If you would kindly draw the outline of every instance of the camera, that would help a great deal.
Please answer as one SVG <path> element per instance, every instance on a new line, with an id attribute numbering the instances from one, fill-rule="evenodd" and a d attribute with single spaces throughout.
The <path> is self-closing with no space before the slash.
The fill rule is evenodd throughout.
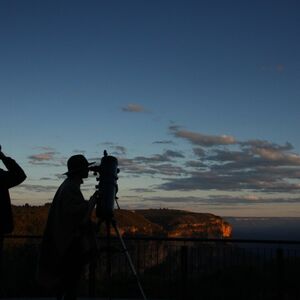
<path id="1" fill-rule="evenodd" d="M 96 210 L 96 215 L 98 219 L 109 221 L 113 218 L 114 204 L 117 199 L 118 185 L 117 183 L 119 170 L 118 165 L 118 161 L 116 157 L 107 154 L 107 150 L 104 150 L 104 154 L 99 165 L 89 167 L 89 170 L 93 172 L 97 177 L 98 184 L 96 186 L 97 203 Z"/>

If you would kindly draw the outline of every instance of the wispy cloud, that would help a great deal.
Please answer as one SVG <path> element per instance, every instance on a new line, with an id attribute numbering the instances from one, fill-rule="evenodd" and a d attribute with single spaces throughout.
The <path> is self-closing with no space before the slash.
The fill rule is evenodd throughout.
<path id="1" fill-rule="evenodd" d="M 87 152 L 85 150 L 79 149 L 74 149 L 72 152 L 76 154 L 84 154 Z"/>
<path id="2" fill-rule="evenodd" d="M 50 177 L 41 177 L 40 180 L 43 181 L 48 181 L 54 179 Z"/>
<path id="3" fill-rule="evenodd" d="M 117 156 L 122 156 L 126 155 L 127 151 L 127 148 L 121 145 L 118 145 L 112 142 L 103 142 L 105 143 L 101 143 L 101 145 L 105 146 L 106 150 L 110 153 L 107 154 L 111 154 Z"/>
<path id="4" fill-rule="evenodd" d="M 28 157 L 31 161 L 39 161 L 37 162 L 44 161 L 49 161 L 53 160 L 54 156 L 57 153 L 55 152 L 45 152 L 43 153 L 35 154 Z"/>
<path id="5" fill-rule="evenodd" d="M 147 188 L 133 188 L 135 189 L 130 189 L 130 190 L 135 192 L 139 194 L 148 193 L 154 192 L 153 191 L 153 189 Z"/>
<path id="6" fill-rule="evenodd" d="M 209 171 L 203 172 L 196 173 L 186 178 L 171 179 L 157 187 L 164 190 L 176 190 L 185 191 L 206 190 L 233 191 L 247 191 L 251 190 L 261 192 L 298 192 L 300 189 L 300 184 L 290 183 L 283 179 L 279 179 L 277 175 L 273 177 L 271 173 L 262 175 L 258 172 L 243 172 L 227 173 L 227 174 Z"/>
<path id="7" fill-rule="evenodd" d="M 28 156 L 29 162 L 30 164 L 35 165 L 39 165 L 56 166 L 60 166 L 65 165 L 65 158 L 63 157 L 59 157 L 60 153 L 55 150 L 54 148 L 46 146 L 40 146 L 34 148 L 41 150 L 41 152 L 34 154 Z"/>
<path id="8" fill-rule="evenodd" d="M 156 154 L 148 157 L 146 156 L 138 156 L 131 159 L 125 158 L 119 158 L 119 164 L 122 172 L 129 173 L 135 176 L 141 176 L 145 175 L 156 176 L 160 177 L 161 176 L 180 176 L 187 173 L 184 168 L 176 163 L 177 159 L 181 159 L 185 156 L 180 152 L 170 150 L 166 150 L 161 154 Z"/>
<path id="9" fill-rule="evenodd" d="M 125 155 L 127 151 L 126 147 L 122 146 L 115 146 L 113 147 L 114 151 L 113 154 L 116 155 Z"/>
<path id="10" fill-rule="evenodd" d="M 300 205 L 300 198 L 298 197 L 265 197 L 253 195 L 249 194 L 251 195 L 238 196 L 224 195 L 212 195 L 202 200 L 204 202 L 211 205 L 238 205 L 236 204 L 244 205 L 248 205 L 269 204 L 278 204 L 295 203 L 299 203 Z"/>
<path id="11" fill-rule="evenodd" d="M 60 166 L 63 164 L 57 160 L 55 156 L 58 153 L 54 151 L 49 151 L 51 152 L 46 152 L 35 154 L 28 156 L 29 162 L 30 164 L 37 165 L 47 165 L 56 166 Z"/>
<path id="12" fill-rule="evenodd" d="M 209 205 L 216 206 L 228 206 L 230 207 L 234 205 L 248 205 L 273 204 L 285 204 L 289 203 L 294 204 L 300 204 L 300 197 L 276 197 L 274 198 L 257 196 L 253 195 L 238 196 L 224 195 L 210 195 L 212 196 L 204 197 L 187 196 L 181 197 L 173 197 L 151 196 L 147 196 L 143 197 L 143 202 L 150 202 L 155 203 L 155 202 L 168 204 L 185 203 L 201 205 L 205 205 L 205 206 Z"/>
<path id="13" fill-rule="evenodd" d="M 232 145 L 237 143 L 237 142 L 234 137 L 227 135 L 213 136 L 215 135 L 207 135 L 200 133 L 198 133 L 181 129 L 179 127 L 175 126 L 170 126 L 169 128 L 172 134 L 177 138 L 181 138 L 186 140 L 195 145 L 210 147 L 220 145 Z"/>
<path id="14" fill-rule="evenodd" d="M 145 163 L 163 163 L 171 161 L 174 159 L 179 158 L 184 158 L 184 156 L 180 151 L 166 150 L 161 154 L 156 154 L 152 156 L 148 157 L 142 156 L 135 157 L 134 160 L 138 162 Z"/>
<path id="15" fill-rule="evenodd" d="M 147 111 L 142 105 L 136 104 L 131 103 L 124 107 L 122 107 L 122 111 L 126 112 L 130 112 L 137 113 L 145 112 Z"/>
<path id="16" fill-rule="evenodd" d="M 41 192 L 53 192 L 57 190 L 57 186 L 49 185 L 30 184 L 23 184 L 22 183 L 21 188 L 26 190 L 28 191 L 40 193 Z"/>
<path id="17" fill-rule="evenodd" d="M 55 151 L 55 149 L 53 147 L 49 146 L 37 146 L 35 147 L 34 148 L 34 149 L 38 149 L 38 150 L 47 152 L 50 151 Z"/>
<path id="18" fill-rule="evenodd" d="M 160 140 L 158 141 L 154 141 L 153 144 L 173 144 L 175 143 L 171 140 Z"/>

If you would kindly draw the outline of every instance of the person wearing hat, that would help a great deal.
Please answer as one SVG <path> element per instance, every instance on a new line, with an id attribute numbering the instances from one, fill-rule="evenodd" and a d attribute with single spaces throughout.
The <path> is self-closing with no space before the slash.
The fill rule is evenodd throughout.
<path id="1" fill-rule="evenodd" d="M 26 179 L 26 175 L 22 168 L 19 166 L 15 160 L 5 155 L 2 151 L 0 145 L 0 159 L 5 166 L 7 170 L 0 169 L 0 287 L 1 289 L 2 277 L 2 263 L 3 245 L 4 235 L 12 232 L 14 227 L 10 196 L 9 189 L 22 183 Z"/>
<path id="2" fill-rule="evenodd" d="M 96 250 L 96 242 L 92 245 L 89 253 L 84 253 L 83 244 L 83 238 L 89 237 L 91 243 L 95 237 L 95 233 L 90 219 L 91 213 L 96 203 L 96 197 L 92 196 L 89 201 L 85 200 L 80 189 L 83 179 L 88 177 L 89 165 L 91 165 L 83 155 L 79 154 L 70 157 L 67 162 L 68 171 L 64 174 L 68 176 L 57 190 L 50 208 L 41 246 L 37 274 L 37 280 L 40 285 L 52 292 L 60 299 L 72 300 L 76 298 L 76 287 L 84 267 L 89 261 L 89 255 Z"/>

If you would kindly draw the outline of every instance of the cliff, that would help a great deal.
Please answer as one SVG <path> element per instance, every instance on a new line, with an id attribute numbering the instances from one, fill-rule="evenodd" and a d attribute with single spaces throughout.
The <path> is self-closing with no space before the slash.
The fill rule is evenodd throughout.
<path id="1" fill-rule="evenodd" d="M 115 218 L 121 234 L 131 236 L 156 236 L 179 237 L 218 238 L 227 238 L 231 236 L 232 228 L 230 224 L 226 222 L 220 217 L 212 214 L 196 213 L 187 211 L 167 209 L 159 209 L 137 210 L 134 211 L 121 209 L 123 210 L 115 210 Z M 15 223 L 15 229 L 13 233 L 19 235 L 39 235 L 43 234 L 47 218 L 50 205 L 48 204 L 42 206 L 32 206 L 28 205 L 22 206 L 13 206 L 13 211 Z M 104 232 L 103 225 L 101 232 Z"/>
<path id="2" fill-rule="evenodd" d="M 150 209 L 148 210 L 141 210 L 137 211 L 150 221 L 159 225 L 163 228 L 166 233 L 167 237 L 186 237 L 209 238 L 227 238 L 231 237 L 232 229 L 231 225 L 220 217 L 212 214 L 204 213 L 197 213 L 186 211 L 181 210 L 159 209 Z"/>

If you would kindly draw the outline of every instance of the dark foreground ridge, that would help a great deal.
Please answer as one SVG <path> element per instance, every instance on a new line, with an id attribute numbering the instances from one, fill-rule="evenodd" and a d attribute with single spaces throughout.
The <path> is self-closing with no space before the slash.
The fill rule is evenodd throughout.
<path id="1" fill-rule="evenodd" d="M 215 238 L 226 238 L 231 237 L 232 229 L 231 225 L 220 217 L 209 213 L 196 213 L 182 210 L 164 209 L 130 210 L 115 210 L 115 217 L 121 233 L 126 236 L 152 236 L 175 237 Z M 15 216 L 15 224 L 14 235 L 42 235 L 44 230 L 50 205 L 46 204 L 42 206 L 31 206 L 27 204 L 23 206 L 13 206 L 13 212 Z"/>

